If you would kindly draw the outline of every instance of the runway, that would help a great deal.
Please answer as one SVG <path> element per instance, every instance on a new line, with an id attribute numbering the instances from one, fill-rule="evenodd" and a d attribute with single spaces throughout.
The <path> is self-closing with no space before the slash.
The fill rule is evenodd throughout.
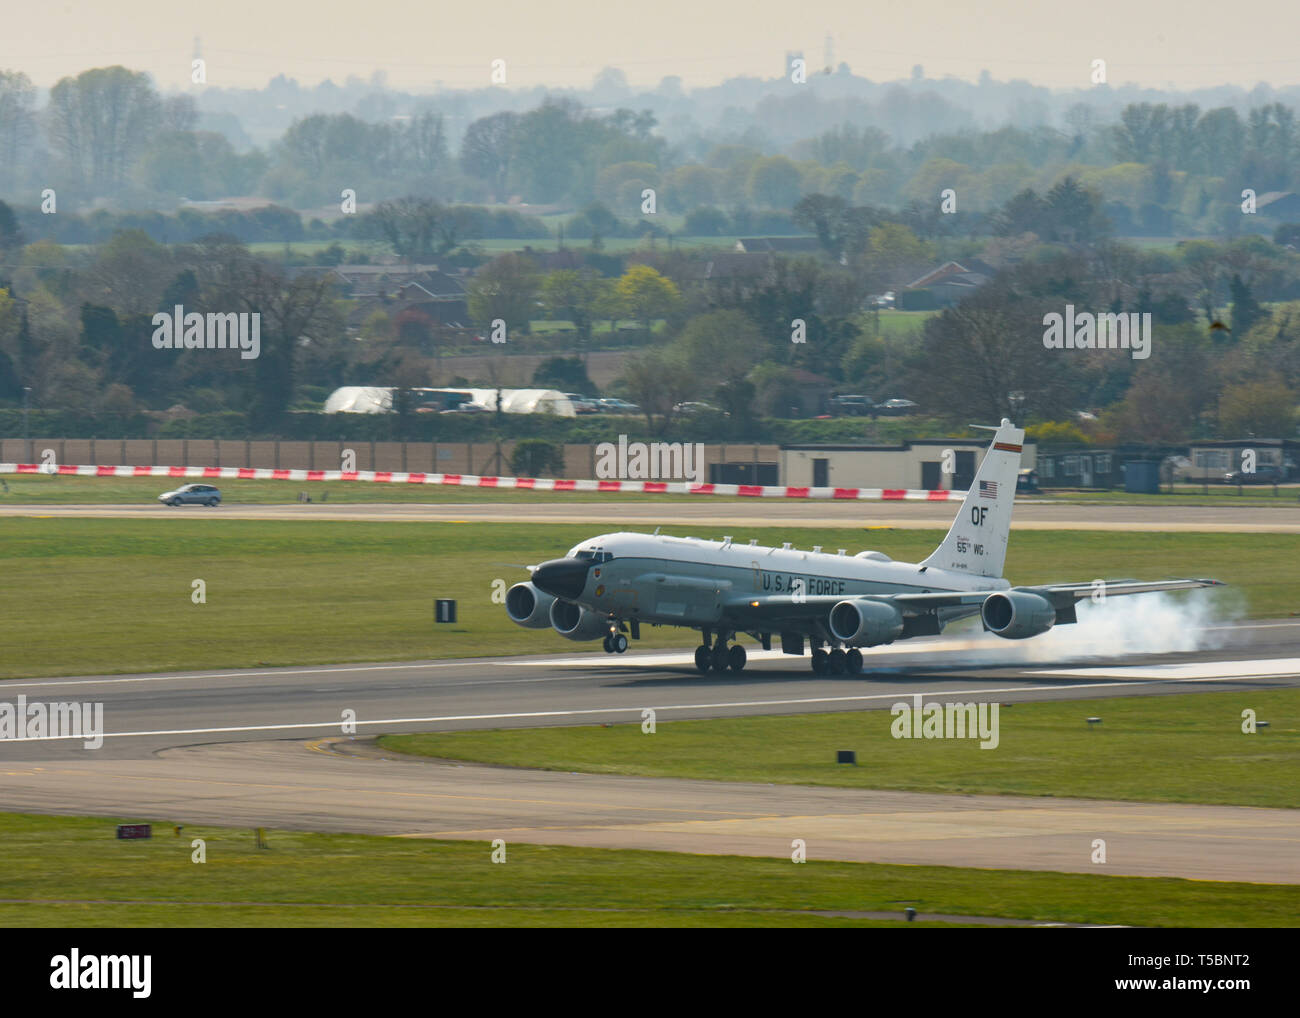
<path id="1" fill-rule="evenodd" d="M 164 822 L 212 823 L 464 839 L 479 839 L 789 857 L 791 839 L 804 838 L 811 858 L 1099 872 L 1089 855 L 1093 838 L 1107 839 L 1111 859 L 1104 872 L 1300 883 L 1300 811 L 989 796 L 959 796 L 570 774 L 373 757 L 366 738 L 383 732 L 638 722 L 643 708 L 654 707 L 661 722 L 683 718 L 883 709 L 914 694 L 1005 702 L 1290 687 L 1300 684 L 1300 620 L 1278 619 L 1215 627 L 1216 650 L 1135 658 L 971 665 L 973 650 L 965 637 L 871 658 L 875 673 L 854 677 L 812 676 L 803 662 L 760 657 L 744 673 L 700 676 L 681 654 L 580 655 L 196 673 L 25 680 L 0 683 L 0 700 L 102 702 L 107 736 L 94 751 L 75 741 L 0 742 L 0 809 L 20 811 L 127 816 Z M 342 734 L 343 711 L 355 711 L 357 740 Z"/>
<path id="2" fill-rule="evenodd" d="M 285 504 L 173 508 L 156 504 L 108 505 L 0 505 L 0 515 L 49 518 L 310 520 L 392 522 L 522 522 L 591 524 L 597 519 L 611 527 L 674 525 L 773 527 L 886 527 L 904 529 L 948 529 L 958 508 L 955 503 L 848 502 L 744 499 L 728 500 L 702 496 L 696 501 L 634 500 L 615 495 L 590 502 L 567 501 L 428 504 L 419 503 Z M 1300 533 L 1300 504 L 1284 500 L 1276 507 L 1236 506 L 1098 505 L 1054 503 L 1023 500 L 1016 502 L 1013 530 L 1067 530 L 1084 531 Z"/>

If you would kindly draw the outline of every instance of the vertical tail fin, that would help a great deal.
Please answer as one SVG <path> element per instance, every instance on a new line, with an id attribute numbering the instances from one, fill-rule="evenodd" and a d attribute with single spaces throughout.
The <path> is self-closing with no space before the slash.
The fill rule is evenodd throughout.
<path id="1" fill-rule="evenodd" d="M 999 426 L 951 528 L 941 545 L 921 565 L 997 578 L 1002 576 L 1017 481 L 1019 473 L 1024 432 L 1004 418 Z"/>

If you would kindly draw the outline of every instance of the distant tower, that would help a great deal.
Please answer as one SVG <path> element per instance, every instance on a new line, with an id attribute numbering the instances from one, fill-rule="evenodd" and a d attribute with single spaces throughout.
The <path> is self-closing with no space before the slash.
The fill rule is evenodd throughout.
<path id="1" fill-rule="evenodd" d="M 824 73 L 828 75 L 833 74 L 834 62 L 834 45 L 833 36 L 829 33 L 826 34 L 824 46 Z"/>

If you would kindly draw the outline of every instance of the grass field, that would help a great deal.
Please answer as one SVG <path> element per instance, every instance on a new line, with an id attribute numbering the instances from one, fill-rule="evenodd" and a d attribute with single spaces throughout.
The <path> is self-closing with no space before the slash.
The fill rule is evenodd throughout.
<path id="1" fill-rule="evenodd" d="M 302 492 L 314 500 L 341 503 L 526 503 L 569 502 L 603 503 L 613 498 L 625 501 L 754 504 L 755 499 L 692 495 L 602 494 L 587 492 L 537 492 L 525 490 L 462 487 L 446 485 L 333 481 L 324 482 L 215 479 L 227 505 L 295 503 Z M 0 505 L 111 504 L 154 504 L 158 494 L 197 478 L 103 478 L 34 474 L 0 474 L 7 491 L 0 487 Z M 1031 501 L 1076 504 L 1199 506 L 1231 506 L 1235 508 L 1300 508 L 1300 486 L 1282 486 L 1275 495 L 1272 486 L 1244 487 L 1212 486 L 1204 494 L 1200 486 L 1179 486 L 1177 494 L 1132 494 L 1120 491 L 1051 491 L 1026 497 Z M 812 517 L 824 500 L 808 500 L 807 513 Z M 489 463 L 485 461 L 475 469 L 496 471 L 496 465 Z"/>
<path id="2" fill-rule="evenodd" d="M 495 594 L 527 575 L 520 566 L 558 557 L 600 524 L 393 523 L 220 520 L 211 510 L 196 508 L 164 520 L 0 518 L 0 614 L 8 634 L 32 634 L 30 639 L 6 639 L 0 677 L 439 658 L 596 650 L 600 644 L 565 642 L 549 630 L 526 630 L 511 624 Z M 1215 593 L 1259 616 L 1275 617 L 1300 609 L 1293 564 L 1300 556 L 1300 535 L 1202 534 L 1190 546 L 1187 535 L 1024 532 L 1011 541 L 1006 573 L 1017 583 L 1117 577 L 1213 576 L 1237 586 Z M 799 544 L 878 549 L 895 558 L 915 562 L 939 543 L 940 531 L 811 530 Z M 694 646 L 696 636 L 686 630 L 644 629 L 641 647 Z M 434 626 L 432 601 L 440 596 L 459 599 L 459 623 Z M 735 530 L 737 542 L 753 537 L 766 544 L 791 539 L 789 529 Z M 665 526 L 664 534 L 721 536 L 695 527 Z M 195 578 L 206 584 L 206 604 L 191 602 Z"/>
<path id="3" fill-rule="evenodd" d="M 602 727 L 570 727 L 384 736 L 379 740 L 384 749 L 442 758 L 562 771 L 969 794 L 1007 794 L 1300 808 L 1300 689 L 1016 704 L 999 710 L 999 746 L 983 751 L 976 740 L 893 739 L 890 711 L 659 722 L 653 735 L 642 734 L 640 722 Z M 1271 725 L 1252 736 L 1241 733 L 1241 711 L 1248 706 Z M 856 750 L 858 766 L 836 765 L 835 751 Z M 1084 721 L 1089 715 L 1104 719 L 1095 729 Z"/>
<path id="4" fill-rule="evenodd" d="M 507 844 L 505 864 L 492 864 L 490 844 L 277 831 L 268 832 L 267 849 L 256 849 L 252 830 L 187 826 L 178 838 L 160 817 L 152 840 L 115 841 L 115 820 L 0 814 L 1 926 L 844 926 L 883 925 L 884 920 L 820 917 L 815 911 L 885 911 L 898 914 L 909 905 L 925 913 L 1154 926 L 1294 926 L 1300 923 L 1300 887 L 1151 878 L 817 861 L 814 842 L 808 862 L 798 866 L 788 860 Z M 205 841 L 206 863 L 191 862 L 195 837 Z"/>

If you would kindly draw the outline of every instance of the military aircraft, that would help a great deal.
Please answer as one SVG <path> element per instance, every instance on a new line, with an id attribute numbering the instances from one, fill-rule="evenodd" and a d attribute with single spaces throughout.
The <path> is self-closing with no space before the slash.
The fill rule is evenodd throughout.
<path id="1" fill-rule="evenodd" d="M 687 627 L 703 633 L 694 661 L 700 672 L 744 669 L 747 651 L 734 638 L 744 632 L 770 651 L 775 634 L 785 654 L 803 655 L 808 641 L 814 673 L 855 674 L 863 670 L 862 650 L 914 637 L 938 635 L 951 622 L 979 614 L 985 630 L 1005 639 L 1024 639 L 1045 633 L 1057 624 L 1075 623 L 1078 600 L 1219 585 L 1212 579 L 1119 580 L 1013 587 L 1002 577 L 1024 432 L 1003 418 L 979 468 L 949 532 L 938 548 L 921 563 L 896 562 L 878 551 L 826 553 L 819 545 L 809 550 L 735 543 L 729 535 L 719 541 L 636 533 L 609 533 L 580 542 L 565 556 L 531 568 L 531 580 L 513 585 L 506 594 L 506 610 L 512 621 L 527 628 L 552 628 L 567 640 L 602 640 L 606 652 L 623 653 L 645 624 Z"/>

